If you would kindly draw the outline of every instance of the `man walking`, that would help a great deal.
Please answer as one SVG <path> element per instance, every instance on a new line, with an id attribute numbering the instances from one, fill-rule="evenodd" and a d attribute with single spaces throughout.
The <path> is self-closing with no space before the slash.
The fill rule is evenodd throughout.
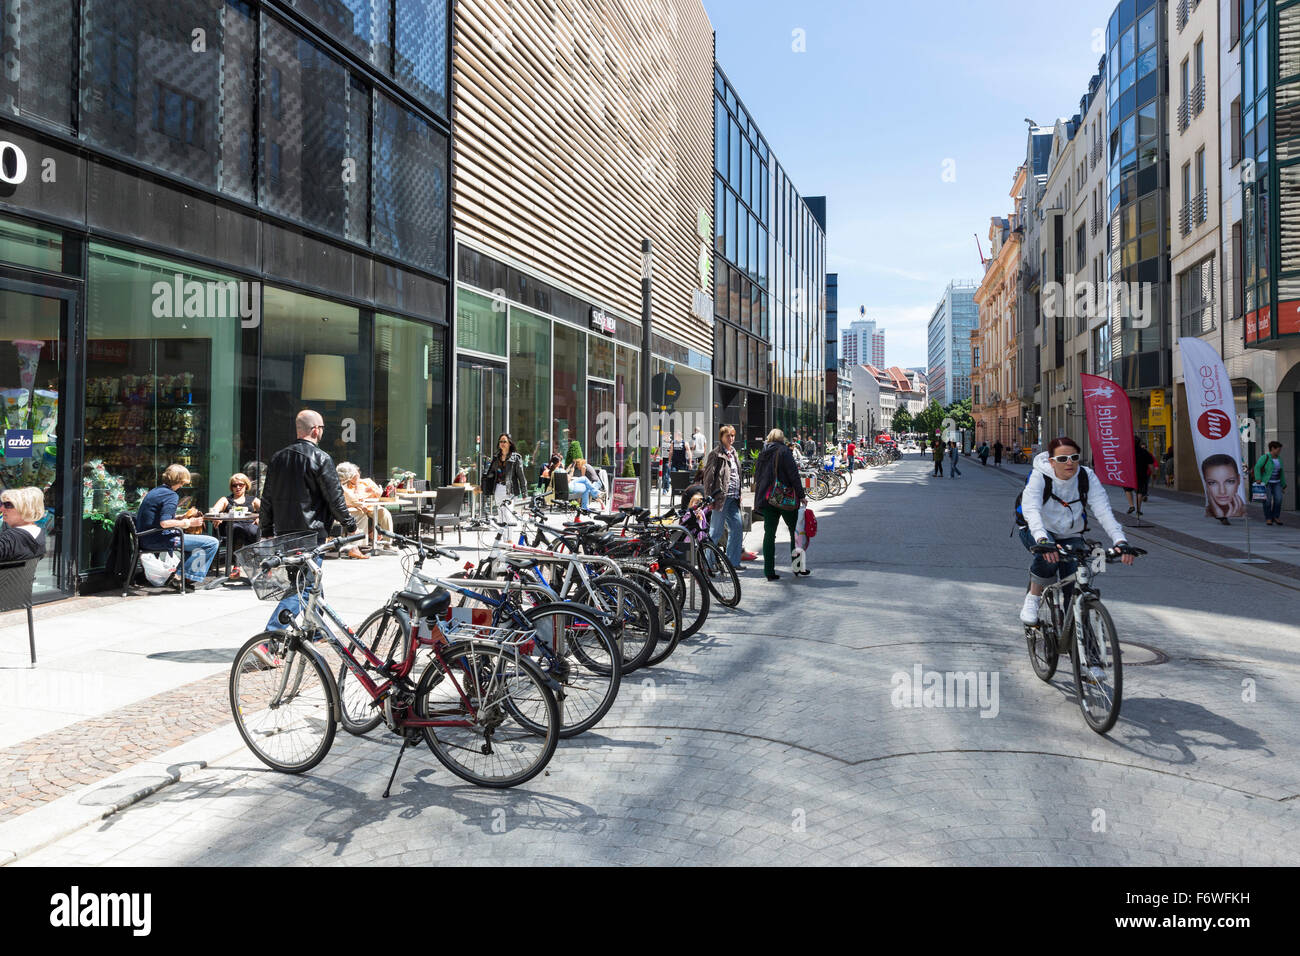
<path id="1" fill-rule="evenodd" d="M 961 473 L 958 467 L 958 457 L 959 453 L 955 440 L 948 442 L 948 453 L 950 464 L 949 478 L 961 476 Z"/>
<path id="2" fill-rule="evenodd" d="M 938 438 L 932 440 L 931 450 L 934 468 L 931 476 L 938 477 L 943 477 L 943 464 L 944 450 Z"/>
<path id="3" fill-rule="evenodd" d="M 297 440 L 276 453 L 269 463 L 260 508 L 260 530 L 263 538 L 285 534 L 315 532 L 318 544 L 325 543 L 333 517 L 351 535 L 356 529 L 356 521 L 348 511 L 335 466 L 330 455 L 318 446 L 324 431 L 323 416 L 312 410 L 302 410 L 295 418 Z M 275 608 L 267 625 L 267 630 L 281 630 L 284 626 L 278 620 L 281 609 L 289 609 L 296 618 L 301 609 L 297 593 L 286 596 Z"/>
<path id="4" fill-rule="evenodd" d="M 743 528 L 741 514 L 741 486 L 740 467 L 734 446 L 736 431 L 731 425 L 722 425 L 718 432 L 719 444 L 706 456 L 703 467 L 704 496 L 713 498 L 709 534 L 715 544 L 720 544 L 724 531 L 726 536 L 725 554 L 737 572 L 742 570 Z"/>
<path id="5" fill-rule="evenodd" d="M 851 474 L 854 470 L 854 462 L 856 450 L 856 444 L 851 438 L 846 445 L 846 456 L 848 464 L 848 470 Z"/>
<path id="6" fill-rule="evenodd" d="M 1004 447 L 999 438 L 993 446 L 994 463 L 996 467 L 1000 468 L 1001 466 L 1004 451 Z"/>
<path id="7" fill-rule="evenodd" d="M 704 459 L 709 451 L 706 439 L 698 424 L 693 429 L 690 442 L 692 457 L 697 467 L 701 467 Z"/>

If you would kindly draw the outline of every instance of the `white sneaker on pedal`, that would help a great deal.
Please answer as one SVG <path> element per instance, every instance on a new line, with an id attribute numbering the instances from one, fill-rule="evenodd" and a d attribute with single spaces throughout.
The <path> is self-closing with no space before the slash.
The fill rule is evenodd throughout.
<path id="1" fill-rule="evenodd" d="M 1026 594 L 1020 614 L 1020 619 L 1026 626 L 1036 626 L 1039 622 L 1039 612 L 1041 597 L 1040 595 Z"/>
<path id="2" fill-rule="evenodd" d="M 1106 678 L 1106 671 L 1100 666 L 1093 665 L 1086 668 L 1083 673 L 1084 679 L 1089 679 L 1091 683 L 1099 685 L 1105 682 Z"/>

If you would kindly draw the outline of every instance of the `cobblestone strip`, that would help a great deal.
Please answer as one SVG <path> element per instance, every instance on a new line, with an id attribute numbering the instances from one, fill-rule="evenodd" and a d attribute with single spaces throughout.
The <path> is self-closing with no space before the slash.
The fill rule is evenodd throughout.
<path id="1" fill-rule="evenodd" d="M 220 673 L 0 750 L 0 823 L 64 796 L 77 787 L 92 784 L 217 728 L 231 720 L 227 690 L 228 674 Z"/>

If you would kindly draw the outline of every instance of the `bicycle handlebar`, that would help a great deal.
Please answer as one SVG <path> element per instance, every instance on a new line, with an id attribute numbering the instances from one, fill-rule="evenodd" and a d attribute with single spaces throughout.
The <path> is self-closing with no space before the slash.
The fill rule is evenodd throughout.
<path id="1" fill-rule="evenodd" d="M 427 545 L 421 541 L 404 536 L 382 529 L 378 529 L 378 533 L 401 544 L 416 548 L 424 557 L 435 557 L 442 556 L 458 562 L 461 558 L 457 552 L 441 548 L 435 545 Z"/>
<path id="2" fill-rule="evenodd" d="M 336 551 L 366 539 L 366 533 L 359 533 L 349 536 L 335 539 L 307 552 L 290 555 L 274 555 L 263 560 L 260 566 L 263 571 L 283 566 L 294 566 L 303 564 L 309 559 L 313 559 L 332 550 Z"/>

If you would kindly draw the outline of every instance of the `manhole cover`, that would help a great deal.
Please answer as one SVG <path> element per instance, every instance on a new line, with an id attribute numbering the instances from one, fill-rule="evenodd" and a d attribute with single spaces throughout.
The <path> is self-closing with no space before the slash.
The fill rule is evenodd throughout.
<path id="1" fill-rule="evenodd" d="M 1138 666 L 1162 664 L 1168 661 L 1168 655 L 1156 648 L 1130 641 L 1121 641 L 1121 651 L 1124 666 Z"/>
<path id="2" fill-rule="evenodd" d="M 157 788 L 170 782 L 171 778 L 164 776 L 146 777 L 127 778 L 121 781 L 95 789 L 79 798 L 78 804 L 92 806 L 113 806 L 132 796 Z"/>

